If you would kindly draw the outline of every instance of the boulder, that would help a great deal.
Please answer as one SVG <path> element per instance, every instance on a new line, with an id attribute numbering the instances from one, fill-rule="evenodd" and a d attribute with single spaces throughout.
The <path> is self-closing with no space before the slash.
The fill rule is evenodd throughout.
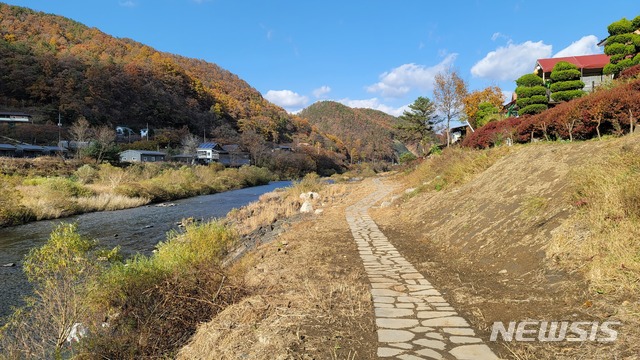
<path id="1" fill-rule="evenodd" d="M 301 213 L 310 213 L 314 211 L 313 207 L 309 201 L 308 200 L 304 202 L 301 207 L 300 210 Z"/>
<path id="2" fill-rule="evenodd" d="M 308 200 L 317 199 L 319 198 L 319 194 L 315 192 L 308 192 L 300 194 L 300 198 L 303 200 Z"/>

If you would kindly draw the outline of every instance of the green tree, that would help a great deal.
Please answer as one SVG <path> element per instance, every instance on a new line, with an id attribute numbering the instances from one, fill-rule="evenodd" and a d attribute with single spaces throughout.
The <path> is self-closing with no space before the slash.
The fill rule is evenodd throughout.
<path id="1" fill-rule="evenodd" d="M 399 137 L 405 141 L 419 143 L 424 151 L 425 142 L 434 139 L 434 126 L 442 121 L 435 115 L 436 109 L 435 105 L 429 98 L 423 97 L 418 97 L 413 103 L 409 105 L 409 110 L 405 110 L 402 116 L 398 117 L 399 121 L 396 127 L 399 131 Z"/>
<path id="2" fill-rule="evenodd" d="M 559 102 L 568 101 L 582 96 L 586 93 L 582 90 L 585 85 L 583 81 L 580 80 L 581 74 L 578 67 L 568 62 L 560 61 L 553 68 L 550 76 L 552 82 L 550 86 L 551 93 L 551 97 L 554 101 Z"/>
<path id="3" fill-rule="evenodd" d="M 609 37 L 606 39 L 604 53 L 610 56 L 610 63 L 605 66 L 604 71 L 605 74 L 617 74 L 629 67 L 640 64 L 640 35 L 635 32 L 640 29 L 640 15 L 630 21 L 624 17 L 618 21 L 611 23 L 608 28 Z"/>
<path id="4" fill-rule="evenodd" d="M 499 120 L 500 118 L 500 109 L 494 104 L 490 102 L 483 102 L 478 105 L 478 109 L 475 115 L 475 123 L 477 127 L 481 127 L 492 121 Z"/>
<path id="5" fill-rule="evenodd" d="M 459 117 L 463 110 L 464 106 L 464 100 L 467 96 L 468 91 L 466 83 L 464 81 L 455 70 L 450 68 L 445 71 L 437 74 L 434 78 L 434 98 L 437 110 L 441 112 L 446 120 L 446 124 L 447 146 L 449 146 L 451 141 L 450 134 L 450 124 L 451 120 Z"/>
<path id="6" fill-rule="evenodd" d="M 544 81 L 538 75 L 530 73 L 532 74 L 525 74 L 516 80 L 516 89 L 517 99 L 516 103 L 519 109 L 519 114 L 523 115 L 529 114 L 533 115 L 545 111 L 548 107 L 547 89 L 544 85 Z"/>

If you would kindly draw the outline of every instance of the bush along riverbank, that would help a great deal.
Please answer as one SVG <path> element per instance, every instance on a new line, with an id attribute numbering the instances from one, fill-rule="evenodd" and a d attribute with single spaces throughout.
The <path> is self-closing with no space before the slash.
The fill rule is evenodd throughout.
<path id="1" fill-rule="evenodd" d="M 314 175 L 310 175 L 290 188 L 263 197 L 247 210 L 243 208 L 233 212 L 230 218 L 204 223 L 188 223 L 181 231 L 168 234 L 166 241 L 159 244 L 152 255 L 122 259 L 117 248 L 101 250 L 98 243 L 79 235 L 76 224 L 61 223 L 52 233 L 48 242 L 43 247 L 30 251 L 24 262 L 24 270 L 35 291 L 24 307 L 14 312 L 0 332 L 0 359 L 41 358 L 118 358 L 169 357 L 187 343 L 199 324 L 210 319 L 231 304 L 236 303 L 252 292 L 251 287 L 245 284 L 242 266 L 223 266 L 224 262 L 248 235 L 273 223 L 272 216 L 280 216 L 282 221 L 296 213 L 303 201 L 299 195 L 306 191 L 319 190 L 327 186 Z M 252 214 L 266 214 L 256 219 Z"/>
<path id="2" fill-rule="evenodd" d="M 19 159 L 3 159 L 3 173 L 0 177 L 0 227 L 17 225 L 36 220 L 60 218 L 76 214 L 98 211 L 124 209 L 152 203 L 214 193 L 246 187 L 267 184 L 276 177 L 267 169 L 251 166 L 236 168 L 225 168 L 217 163 L 206 166 L 189 166 L 167 163 L 150 163 L 136 164 L 126 167 L 118 167 L 108 164 L 93 165 L 77 163 L 74 170 L 68 166 L 58 166 L 61 161 L 53 159 L 43 164 L 31 164 Z"/>

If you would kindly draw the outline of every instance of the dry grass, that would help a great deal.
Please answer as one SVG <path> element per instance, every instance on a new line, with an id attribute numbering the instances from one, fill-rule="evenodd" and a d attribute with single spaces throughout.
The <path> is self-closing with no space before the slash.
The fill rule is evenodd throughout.
<path id="1" fill-rule="evenodd" d="M 244 274 L 245 284 L 251 288 L 254 295 L 237 304 L 232 305 L 209 322 L 201 326 L 191 342 L 179 352 L 178 359 L 313 359 L 367 359 L 376 356 L 370 342 L 375 340 L 375 328 L 371 311 L 371 299 L 363 268 L 353 265 L 352 258 L 358 256 L 353 243 L 350 239 L 343 211 L 346 203 L 346 189 L 354 190 L 355 185 L 330 185 L 319 190 L 321 197 L 317 204 L 325 203 L 324 212 L 309 219 L 291 224 L 290 228 L 273 241 L 246 255 L 232 266 L 231 272 Z M 299 202 L 299 194 L 309 189 L 299 184 L 284 191 L 266 195 L 257 203 L 251 206 L 254 214 L 263 218 L 262 212 L 273 213 L 278 205 Z M 253 219 L 243 226 L 247 229 L 257 226 Z"/>
<path id="2" fill-rule="evenodd" d="M 571 176 L 574 188 L 573 205 L 578 211 L 555 234 L 548 250 L 548 256 L 564 267 L 582 271 L 590 282 L 591 290 L 596 293 L 623 296 L 633 293 L 636 300 L 640 289 L 640 205 L 640 147 L 635 136 L 613 141 L 605 151 L 591 155 L 587 165 L 573 170 Z"/>
<path id="3" fill-rule="evenodd" d="M 75 201 L 77 203 L 78 207 L 81 212 L 104 211 L 108 211 L 124 209 L 136 207 L 148 204 L 150 200 L 146 198 L 133 198 L 121 195 L 108 193 L 99 193 L 101 194 L 89 197 L 84 197 L 76 198 Z"/>
<path id="4" fill-rule="evenodd" d="M 337 184 L 328 186 L 314 174 L 309 175 L 299 182 L 295 182 L 293 186 L 278 190 L 262 195 L 259 200 L 239 209 L 232 210 L 227 216 L 227 221 L 233 224 L 235 229 L 243 236 L 250 234 L 258 229 L 266 227 L 274 223 L 279 220 L 287 219 L 299 214 L 300 207 L 304 201 L 299 195 L 310 192 L 319 192 L 320 197 L 309 200 L 314 209 L 322 209 L 323 205 L 332 203 L 345 194 L 348 185 L 342 184 Z"/>
<path id="5" fill-rule="evenodd" d="M 418 189 L 416 193 L 428 191 L 448 189 L 465 183 L 471 179 L 476 175 L 487 169 L 497 161 L 513 151 L 514 147 L 507 147 L 503 146 L 486 150 L 475 150 L 457 147 L 446 149 L 441 154 L 431 156 L 403 178 L 407 187 Z"/>

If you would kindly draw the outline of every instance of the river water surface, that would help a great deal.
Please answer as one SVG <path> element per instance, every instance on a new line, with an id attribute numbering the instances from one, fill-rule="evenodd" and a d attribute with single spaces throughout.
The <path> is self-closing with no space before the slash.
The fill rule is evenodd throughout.
<path id="1" fill-rule="evenodd" d="M 21 304 L 23 296 L 27 295 L 30 289 L 21 268 L 22 260 L 31 248 L 38 247 L 45 243 L 54 227 L 61 222 L 77 222 L 79 232 L 88 237 L 99 240 L 100 247 L 112 248 L 120 244 L 123 255 L 127 257 L 136 253 L 149 254 L 158 242 L 165 240 L 167 231 L 178 229 L 177 222 L 188 217 L 205 220 L 223 217 L 232 209 L 244 206 L 258 199 L 260 195 L 281 187 L 286 187 L 292 184 L 286 180 L 266 185 L 173 201 L 174 206 L 160 206 L 152 205 L 123 210 L 89 213 L 62 219 L 40 221 L 18 226 L 0 229 L 0 264 L 16 263 L 15 267 L 0 267 L 0 325 L 5 322 L 1 319 L 10 313 L 10 308 Z"/>

